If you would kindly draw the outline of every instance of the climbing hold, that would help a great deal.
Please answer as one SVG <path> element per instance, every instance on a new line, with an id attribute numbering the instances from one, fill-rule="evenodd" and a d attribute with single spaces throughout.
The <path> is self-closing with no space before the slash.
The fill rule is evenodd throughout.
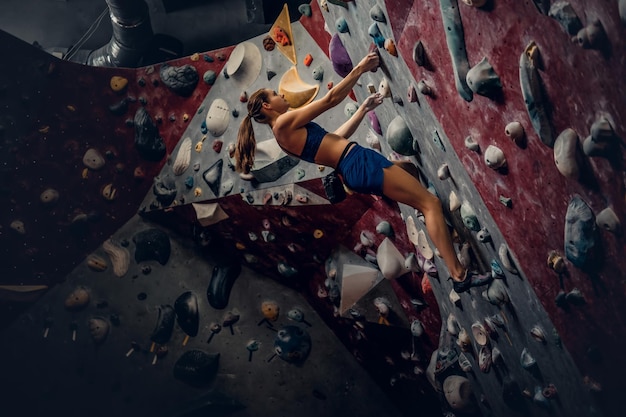
<path id="1" fill-rule="evenodd" d="M 217 78 L 217 74 L 212 70 L 207 70 L 203 75 L 203 80 L 206 84 L 211 85 L 213 85 L 215 82 Z"/>
<path id="2" fill-rule="evenodd" d="M 577 306 L 581 306 L 586 304 L 586 301 L 582 293 L 578 288 L 573 288 L 570 292 L 566 294 L 565 298 L 567 302 L 573 305 Z"/>
<path id="3" fill-rule="evenodd" d="M 525 133 L 523 126 L 519 122 L 515 121 L 508 123 L 505 127 L 505 133 L 513 142 L 519 146 L 524 145 Z"/>
<path id="4" fill-rule="evenodd" d="M 278 92 L 283 95 L 292 109 L 298 108 L 312 101 L 319 91 L 319 85 L 311 85 L 306 83 L 301 79 L 295 66 L 293 66 L 283 74 L 279 83 Z"/>
<path id="5" fill-rule="evenodd" d="M 311 17 L 312 13 L 311 7 L 309 4 L 305 3 L 298 6 L 298 10 L 302 15 L 307 17 Z"/>
<path id="6" fill-rule="evenodd" d="M 347 102 L 344 107 L 344 112 L 345 116 L 349 119 L 350 118 L 355 114 L 358 108 L 358 106 L 353 102 Z"/>
<path id="7" fill-rule="evenodd" d="M 137 263 L 152 260 L 158 261 L 161 265 L 165 265 L 169 259 L 171 252 L 171 246 L 169 236 L 162 230 L 155 228 L 151 228 L 135 234 L 132 239 L 135 244 L 135 254 L 134 258 Z"/>
<path id="8" fill-rule="evenodd" d="M 572 128 L 567 128 L 556 138 L 554 145 L 554 160 L 557 168 L 562 175 L 575 180 L 579 178 L 580 174 L 580 167 L 582 164 L 582 159 L 580 149 L 579 138 L 576 132 Z"/>
<path id="9" fill-rule="evenodd" d="M 269 52 L 274 50 L 275 46 L 275 42 L 272 38 L 272 37 L 268 35 L 263 40 L 263 46 L 265 50 Z"/>
<path id="10" fill-rule="evenodd" d="M 377 22 L 386 23 L 386 18 L 384 12 L 381 7 L 377 4 L 375 4 L 370 10 L 369 12 L 371 19 Z"/>
<path id="11" fill-rule="evenodd" d="M 207 112 L 205 119 L 205 124 L 208 131 L 212 136 L 217 137 L 221 136 L 226 130 L 230 121 L 230 109 L 226 101 L 220 98 L 216 98 L 211 104 Z"/>
<path id="12" fill-rule="evenodd" d="M 219 192 L 221 183 L 222 172 L 224 161 L 223 163 L 223 159 L 220 159 L 217 161 L 206 170 L 202 174 L 203 178 L 208 185 L 211 190 L 215 195 L 215 196 L 219 196 Z"/>
<path id="13" fill-rule="evenodd" d="M 317 81 L 322 81 L 324 76 L 324 70 L 322 66 L 317 66 L 317 67 L 313 69 L 312 74 L 313 79 L 314 79 Z"/>
<path id="14" fill-rule="evenodd" d="M 566 268 L 564 260 L 562 256 L 556 251 L 550 251 L 549 255 L 548 253 L 547 265 L 557 273 L 563 273 Z"/>
<path id="15" fill-rule="evenodd" d="M 467 84 L 466 77 L 469 70 L 469 64 L 464 40 L 464 36 L 459 7 L 458 9 L 456 0 L 441 0 L 440 7 L 448 50 L 451 56 L 455 78 L 455 86 L 460 96 L 465 100 L 469 102 L 473 100 L 473 93 Z"/>
<path id="16" fill-rule="evenodd" d="M 175 378 L 194 387 L 206 387 L 213 379 L 217 372 L 220 355 L 219 353 L 213 354 L 209 354 L 201 350 L 193 349 L 184 352 L 175 363 L 173 369 L 173 373 Z"/>
<path id="17" fill-rule="evenodd" d="M 427 58 L 424 46 L 421 40 L 418 40 L 415 44 L 413 50 L 413 59 L 417 64 L 418 65 L 423 67 L 426 66 L 427 62 Z"/>
<path id="18" fill-rule="evenodd" d="M 533 368 L 537 365 L 536 361 L 532 355 L 530 353 L 526 347 L 522 351 L 520 358 L 520 363 L 523 368 L 529 370 Z"/>
<path id="19" fill-rule="evenodd" d="M 59 194 L 58 191 L 52 188 L 49 188 L 45 190 L 40 194 L 40 202 L 45 206 L 52 206 L 57 202 L 59 198 Z"/>
<path id="20" fill-rule="evenodd" d="M 99 151 L 93 148 L 89 148 L 85 153 L 83 157 L 83 164 L 90 169 L 95 171 L 101 169 L 106 163 L 105 159 Z"/>
<path id="21" fill-rule="evenodd" d="M 461 202 L 458 197 L 455 191 L 453 190 L 452 190 L 449 195 L 449 209 L 452 213 L 461 207 Z"/>
<path id="22" fill-rule="evenodd" d="M 369 112 L 368 111 L 367 115 L 370 122 L 370 126 L 373 131 L 380 135 L 382 135 L 382 129 L 376 113 L 373 110 Z"/>
<path id="23" fill-rule="evenodd" d="M 494 279 L 489 285 L 486 291 L 482 294 L 485 299 L 494 305 L 500 306 L 504 304 L 508 304 L 510 301 L 510 299 L 507 291 L 505 285 L 501 279 Z"/>
<path id="24" fill-rule="evenodd" d="M 568 34 L 572 36 L 576 35 L 583 27 L 581 22 L 571 5 L 565 1 L 557 1 L 552 4 L 548 12 L 548 16 L 555 19 Z"/>
<path id="25" fill-rule="evenodd" d="M 459 332 L 458 337 L 456 342 L 463 352 L 467 352 L 471 351 L 472 346 L 471 339 L 465 328 L 461 328 Z"/>
<path id="26" fill-rule="evenodd" d="M 457 375 L 451 375 L 446 378 L 443 383 L 443 390 L 445 398 L 448 403 L 453 410 L 462 412 L 469 410 L 472 406 L 472 390 L 471 383 L 467 378 Z"/>
<path id="27" fill-rule="evenodd" d="M 492 363 L 492 354 L 491 350 L 489 346 L 483 346 L 480 348 L 478 361 L 480 370 L 484 373 L 488 373 L 491 367 Z"/>
<path id="28" fill-rule="evenodd" d="M 89 331 L 94 343 L 99 344 L 104 342 L 109 332 L 110 327 L 109 322 L 105 319 L 101 317 L 92 317 L 88 322 Z"/>
<path id="29" fill-rule="evenodd" d="M 467 84 L 472 91 L 477 94 L 492 98 L 499 92 L 501 91 L 502 85 L 500 79 L 485 56 L 480 62 L 473 67 L 467 72 L 466 79 Z"/>
<path id="30" fill-rule="evenodd" d="M 329 56 L 332 63 L 333 68 L 337 74 L 343 78 L 347 76 L 353 68 L 353 65 L 349 55 L 338 34 L 334 34 L 331 39 L 329 46 Z"/>
<path id="31" fill-rule="evenodd" d="M 518 274 L 518 271 L 515 267 L 511 258 L 508 246 L 504 243 L 502 243 L 499 248 L 498 252 L 500 261 L 505 269 L 514 274 Z"/>
<path id="32" fill-rule="evenodd" d="M 391 280 L 395 279 L 403 275 L 407 272 L 404 266 L 404 258 L 396 247 L 387 236 L 378 247 L 376 255 L 376 260 L 380 270 L 384 277 Z"/>
<path id="33" fill-rule="evenodd" d="M 180 327 L 185 333 L 187 336 L 194 337 L 198 334 L 199 326 L 199 315 L 197 295 L 190 291 L 186 291 L 176 298 L 174 305 L 174 310 L 176 314 L 176 320 Z"/>
<path id="34" fill-rule="evenodd" d="M 241 266 L 237 261 L 214 266 L 207 291 L 207 298 L 209 303 L 213 308 L 220 309 L 224 309 L 228 304 L 230 294 L 233 286 L 241 271 Z"/>
<path id="35" fill-rule="evenodd" d="M 108 239 L 102 244 L 102 248 L 109 257 L 111 261 L 113 269 L 114 275 L 118 277 L 124 276 L 128 270 L 130 263 L 130 254 L 128 250 L 112 240 L 113 239 Z"/>
<path id="36" fill-rule="evenodd" d="M 480 227 L 478 219 L 471 205 L 465 200 L 461 205 L 460 210 L 460 214 L 464 225 L 470 230 L 475 231 L 479 231 Z"/>
<path id="37" fill-rule="evenodd" d="M 163 83 L 172 91 L 180 96 L 187 97 L 193 92 L 198 82 L 199 78 L 196 68 L 194 66 L 187 64 L 179 67 L 166 64 L 163 64 L 159 72 L 160 77 Z"/>
<path id="38" fill-rule="evenodd" d="M 119 93 L 123 93 L 125 90 L 128 84 L 128 79 L 125 78 L 120 76 L 113 76 L 110 80 L 110 87 L 114 92 Z"/>
<path id="39" fill-rule="evenodd" d="M 417 143 L 414 139 L 408 126 L 403 118 L 398 115 L 392 120 L 387 129 L 385 137 L 390 147 L 396 152 L 402 155 L 411 156 L 418 154 L 417 147 Z"/>
<path id="40" fill-rule="evenodd" d="M 613 233 L 618 234 L 621 232 L 621 224 L 619 219 L 616 214 L 611 207 L 607 207 L 597 214 L 596 221 L 597 226 L 603 229 Z"/>
<path id="41" fill-rule="evenodd" d="M 460 326 L 454 314 L 450 313 L 447 318 L 446 323 L 447 330 L 450 334 L 454 336 L 458 335 Z"/>
<path id="42" fill-rule="evenodd" d="M 520 56 L 519 72 L 521 88 L 527 110 L 533 127 L 540 138 L 546 146 L 553 147 L 554 143 L 553 131 L 548 111 L 549 104 L 542 84 L 538 70 L 539 50 L 534 41 L 531 41 Z"/>
<path id="43" fill-rule="evenodd" d="M 431 87 L 427 84 L 425 80 L 420 80 L 417 85 L 418 90 L 421 94 L 429 96 L 434 96 L 433 91 Z"/>
<path id="44" fill-rule="evenodd" d="M 135 134 L 134 145 L 141 157 L 149 161 L 154 162 L 160 161 L 165 156 L 166 148 L 164 140 L 160 137 L 158 129 L 154 124 L 148 113 L 144 107 L 139 107 L 134 117 Z"/>
<path id="45" fill-rule="evenodd" d="M 177 189 L 175 180 L 168 174 L 162 177 L 158 176 L 155 177 L 152 189 L 155 196 L 158 202 L 165 206 L 169 206 L 174 200 L 177 194 Z"/>
<path id="46" fill-rule="evenodd" d="M 392 39 L 388 38 L 384 40 L 384 47 L 387 52 L 391 55 L 395 57 L 399 56 L 398 55 L 397 49 L 395 43 Z"/>
<path id="47" fill-rule="evenodd" d="M 590 136 L 587 137 L 583 143 L 583 152 L 588 156 L 598 156 L 611 159 L 612 158 L 619 154 L 618 148 L 621 141 L 615 132 L 612 125 L 607 116 L 601 115 L 592 125 L 590 129 Z"/>
<path id="48" fill-rule="evenodd" d="M 262 302 L 261 307 L 261 311 L 265 319 L 272 321 L 276 321 L 279 316 L 280 308 L 277 302 L 272 300 L 267 300 Z"/>
<path id="49" fill-rule="evenodd" d="M 81 310 L 87 306 L 90 300 L 90 296 L 87 288 L 83 287 L 76 287 L 65 299 L 64 304 L 65 308 L 72 311 L 76 311 Z"/>
<path id="50" fill-rule="evenodd" d="M 478 321 L 471 324 L 471 328 L 474 339 L 478 345 L 483 346 L 489 344 L 489 337 L 487 332 L 483 324 Z"/>
<path id="51" fill-rule="evenodd" d="M 183 141 L 179 147 L 176 158 L 172 166 L 172 170 L 175 176 L 179 176 L 183 174 L 190 165 L 191 155 L 191 150 L 192 142 L 190 137 L 186 137 Z"/>
<path id="52" fill-rule="evenodd" d="M 566 258 L 579 268 L 584 269 L 595 265 L 596 260 L 598 239 L 595 217 L 590 207 L 584 202 L 580 196 L 575 195 L 570 201 L 567 210 L 565 218 L 565 230 L 564 237 Z"/>
<path id="53" fill-rule="evenodd" d="M 482 243 L 486 243 L 491 241 L 491 236 L 487 228 L 482 227 L 477 233 L 476 236 L 478 240 Z"/>
<path id="54" fill-rule="evenodd" d="M 389 222 L 383 220 L 383 221 L 379 222 L 376 228 L 377 233 L 383 234 L 384 235 L 388 237 L 393 237 L 394 233 L 392 227 Z"/>
<path id="55" fill-rule="evenodd" d="M 384 76 L 379 83 L 378 92 L 383 98 L 388 98 L 392 97 L 388 79 Z"/>
<path id="56" fill-rule="evenodd" d="M 439 179 L 441 180 L 445 180 L 449 178 L 450 178 L 450 172 L 449 167 L 448 165 L 444 163 L 438 168 L 437 173 Z"/>
<path id="57" fill-rule="evenodd" d="M 544 331 L 540 325 L 536 325 L 531 328 L 529 332 L 531 336 L 534 339 L 538 342 L 543 343 L 541 344 L 546 344 L 547 342 L 546 336 Z"/>
<path id="58" fill-rule="evenodd" d="M 479 152 L 480 148 L 479 144 L 476 142 L 472 136 L 467 136 L 464 141 L 466 148 L 470 150 L 475 152 Z"/>
<path id="59" fill-rule="evenodd" d="M 571 39 L 584 49 L 601 49 L 606 45 L 607 37 L 606 33 L 600 20 L 597 19 L 592 22 L 578 31 L 575 37 Z"/>
<path id="60" fill-rule="evenodd" d="M 349 30 L 348 25 L 344 17 L 339 17 L 335 22 L 335 24 L 336 28 L 339 33 L 349 33 Z"/>
<path id="61" fill-rule="evenodd" d="M 502 150 L 494 145 L 489 145 L 485 153 L 484 159 L 486 164 L 492 169 L 497 170 L 506 167 L 506 159 Z"/>
<path id="62" fill-rule="evenodd" d="M 408 216 L 405 222 L 407 231 L 407 233 L 409 240 L 413 245 L 417 246 L 419 245 L 418 238 L 418 230 L 415 224 L 414 218 L 412 216 Z"/>
<path id="63" fill-rule="evenodd" d="M 410 103 L 411 102 L 416 102 L 418 101 L 416 88 L 415 88 L 414 84 L 410 84 L 407 90 L 407 97 Z"/>
<path id="64" fill-rule="evenodd" d="M 458 361 L 459 365 L 463 371 L 467 373 L 471 371 L 472 367 L 471 363 L 467 357 L 464 353 L 460 353 L 459 356 Z"/>
<path id="65" fill-rule="evenodd" d="M 274 352 L 282 359 L 291 363 L 301 363 L 307 358 L 311 348 L 311 339 L 308 333 L 303 329 L 297 326 L 285 326 L 277 332 L 274 342 Z"/>
<path id="66" fill-rule="evenodd" d="M 417 236 L 417 248 L 423 257 L 429 260 L 432 260 L 434 256 L 434 252 L 431 248 L 425 233 L 423 230 L 419 230 Z"/>
<path id="67" fill-rule="evenodd" d="M 368 30 L 368 34 L 373 40 L 377 47 L 382 48 L 384 47 L 385 38 L 383 36 L 376 22 L 375 22 L 370 25 L 370 26 Z"/>

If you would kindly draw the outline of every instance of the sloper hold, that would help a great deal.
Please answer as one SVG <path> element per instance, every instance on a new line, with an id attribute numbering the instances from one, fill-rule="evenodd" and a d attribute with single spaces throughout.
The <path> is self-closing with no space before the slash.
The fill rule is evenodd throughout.
<path id="1" fill-rule="evenodd" d="M 396 116 L 389 125 L 386 132 L 385 137 L 391 148 L 396 152 L 402 155 L 411 156 L 415 155 L 419 152 L 414 148 L 416 144 L 412 134 L 404 119 L 400 116 Z"/>
<path id="2" fill-rule="evenodd" d="M 557 168 L 560 173 L 567 178 L 577 180 L 580 175 L 580 167 L 582 163 L 581 153 L 578 134 L 571 128 L 566 128 L 556 139 L 554 145 L 554 160 Z"/>
<path id="3" fill-rule="evenodd" d="M 287 3 L 285 3 L 282 10 L 270 30 L 269 35 L 276 43 L 276 47 L 282 52 L 293 65 L 297 64 L 295 45 L 293 41 L 293 36 Z M 288 42 L 284 42 L 283 39 L 277 39 L 277 33 L 282 33 L 288 38 Z"/>
<path id="4" fill-rule="evenodd" d="M 591 209 L 580 196 L 576 195 L 570 200 L 565 217 L 565 230 L 564 237 L 566 258 L 570 261 L 577 267 L 584 270 L 593 266 L 596 261 L 598 246 L 598 236 L 595 217 Z"/>
<path id="5" fill-rule="evenodd" d="M 370 10 L 369 12 L 372 19 L 377 22 L 386 23 L 386 18 L 384 12 L 380 6 L 376 3 Z"/>
<path id="6" fill-rule="evenodd" d="M 177 298 L 174 304 L 174 308 L 177 322 L 182 330 L 191 337 L 195 337 L 198 333 L 199 327 L 199 316 L 197 295 L 190 291 L 186 291 Z"/>
<path id="7" fill-rule="evenodd" d="M 474 93 L 488 97 L 492 97 L 497 93 L 501 91 L 502 85 L 500 79 L 485 56 L 480 62 L 469 70 L 466 76 L 466 81 L 469 87 Z"/>
<path id="8" fill-rule="evenodd" d="M 536 64 L 539 55 L 539 51 L 534 41 L 531 41 L 520 56 L 520 70 L 519 74 L 522 93 L 532 126 L 544 144 L 552 148 L 554 144 L 553 129 L 550 121 L 548 108 L 549 104 L 546 96 Z"/>
<path id="9" fill-rule="evenodd" d="M 174 308 L 170 305 L 161 305 L 158 309 L 158 313 L 157 322 L 150 338 L 153 342 L 162 345 L 166 343 L 170 340 L 173 330 L 175 322 L 175 313 Z"/>
<path id="10" fill-rule="evenodd" d="M 230 120 L 230 109 L 228 103 L 221 98 L 216 98 L 211 104 L 205 117 L 206 128 L 213 137 L 219 137 L 225 132 L 228 127 Z"/>
<path id="11" fill-rule="evenodd" d="M 368 30 L 368 34 L 373 40 L 377 47 L 381 48 L 385 47 L 384 46 L 385 39 L 380 30 L 377 23 L 375 22 L 370 25 L 370 26 Z"/>
<path id="12" fill-rule="evenodd" d="M 452 60 L 455 79 L 455 84 L 458 92 L 463 99 L 469 102 L 473 100 L 473 93 L 467 84 L 466 77 L 469 70 L 469 64 L 464 39 L 464 34 L 458 5 L 456 0 L 440 0 L 440 6 L 447 45 Z"/>
<path id="13" fill-rule="evenodd" d="M 280 94 L 283 94 L 285 99 L 289 104 L 292 109 L 298 108 L 313 101 L 319 91 L 319 85 L 306 84 L 300 77 L 298 73 L 297 68 L 294 66 L 284 73 L 280 80 L 278 89 Z"/>
<path id="14" fill-rule="evenodd" d="M 215 266 L 212 272 L 212 276 L 207 291 L 207 298 L 210 305 L 216 309 L 224 309 L 228 304 L 230 294 L 233 286 L 241 271 L 241 265 L 235 261 L 228 264 Z"/>
<path id="15" fill-rule="evenodd" d="M 329 56 L 332 63 L 333 68 L 337 74 L 343 78 L 347 76 L 353 68 L 353 64 L 348 53 L 339 36 L 336 32 L 331 38 L 329 45 Z"/>
<path id="16" fill-rule="evenodd" d="M 200 387 L 208 385 L 215 376 L 217 372 L 220 354 L 209 354 L 203 351 L 194 349 L 184 352 L 179 358 L 174 365 L 173 373 L 175 378 L 193 386 Z"/>
<path id="17" fill-rule="evenodd" d="M 177 94 L 184 97 L 190 96 L 193 92 L 199 80 L 198 72 L 194 66 L 187 64 L 179 67 L 163 64 L 159 72 L 160 77 L 163 83 L 171 90 Z"/>
<path id="18" fill-rule="evenodd" d="M 213 165 L 203 172 L 202 176 L 205 181 L 215 196 L 219 196 L 219 192 L 221 183 L 222 172 L 224 163 L 222 159 L 220 159 L 213 164 Z"/>
<path id="19" fill-rule="evenodd" d="M 160 135 L 157 127 L 144 107 L 139 107 L 134 117 L 135 135 L 134 144 L 139 154 L 143 159 L 154 162 L 160 161 L 165 156 L 166 150 L 165 142 Z"/>

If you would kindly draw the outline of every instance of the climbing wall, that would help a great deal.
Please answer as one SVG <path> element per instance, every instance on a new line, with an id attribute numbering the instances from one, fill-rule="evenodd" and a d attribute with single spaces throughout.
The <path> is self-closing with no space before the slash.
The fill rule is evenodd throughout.
<path id="1" fill-rule="evenodd" d="M 220 267 L 207 283 L 187 281 L 184 286 L 208 294 L 208 316 L 245 299 L 246 288 L 235 285 L 238 273 L 227 273 L 240 264 L 300 293 L 405 414 L 419 406 L 424 414 L 451 413 L 485 415 L 618 415 L 618 369 L 626 368 L 619 349 L 624 333 L 624 244 L 619 220 L 624 217 L 623 118 L 624 43 L 623 2 L 471 1 L 318 1 L 301 5 L 298 23 L 282 14 L 268 33 L 238 45 L 136 70 L 89 68 L 61 62 L 2 33 L 3 55 L 26 58 L 2 63 L 0 134 L 3 161 L 2 264 L 2 291 L 7 321 L 85 262 L 69 279 L 77 284 L 102 273 L 125 277 L 131 269 L 134 278 L 151 273 L 145 262 L 165 276 L 161 234 L 138 237 L 123 227 L 137 212 L 147 222 L 194 243 Z M 283 93 L 296 107 L 321 96 L 372 48 L 380 51 L 381 68 L 362 77 L 350 98 L 317 120 L 328 129 L 340 126 L 372 90 L 387 97 L 350 138 L 404 164 L 441 200 L 463 265 L 493 274 L 493 284 L 456 295 L 445 267 L 428 238 L 421 213 L 383 198 L 353 195 L 333 206 L 322 188 L 322 178 L 331 170 L 289 157 L 278 148 L 268 127 L 255 124 L 258 160 L 249 177 L 234 172 L 232 151 L 248 95 L 262 86 Z M 58 291 L 39 302 L 35 316 L 49 327 L 47 305 L 63 298 Z M 137 257 L 138 249 L 147 247 L 152 259 Z M 105 318 L 115 326 L 115 314 Z"/>

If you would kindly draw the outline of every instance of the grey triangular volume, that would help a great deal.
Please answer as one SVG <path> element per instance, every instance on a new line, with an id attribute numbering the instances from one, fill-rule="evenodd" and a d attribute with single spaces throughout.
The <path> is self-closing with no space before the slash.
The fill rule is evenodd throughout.
<path id="1" fill-rule="evenodd" d="M 220 185 L 221 185 L 222 170 L 224 163 L 222 159 L 220 159 L 212 165 L 205 171 L 203 173 L 203 178 L 208 185 L 211 190 L 215 195 L 215 196 L 219 196 Z"/>

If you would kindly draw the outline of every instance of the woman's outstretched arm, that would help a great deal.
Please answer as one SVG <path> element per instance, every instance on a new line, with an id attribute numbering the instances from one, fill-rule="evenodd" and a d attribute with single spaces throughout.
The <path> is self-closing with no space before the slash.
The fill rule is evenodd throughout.
<path id="1" fill-rule="evenodd" d="M 348 95 L 362 74 L 375 69 L 379 67 L 380 59 L 377 52 L 371 52 L 362 59 L 353 69 L 350 73 L 330 90 L 323 97 L 297 109 L 292 110 L 282 115 L 277 121 L 274 130 L 290 130 L 300 128 L 326 111 L 342 102 Z"/>
<path id="2" fill-rule="evenodd" d="M 343 124 L 336 130 L 333 132 L 336 134 L 347 139 L 354 133 L 366 114 L 370 111 L 374 109 L 383 102 L 383 96 L 379 93 L 374 93 L 366 98 L 353 115 Z"/>

